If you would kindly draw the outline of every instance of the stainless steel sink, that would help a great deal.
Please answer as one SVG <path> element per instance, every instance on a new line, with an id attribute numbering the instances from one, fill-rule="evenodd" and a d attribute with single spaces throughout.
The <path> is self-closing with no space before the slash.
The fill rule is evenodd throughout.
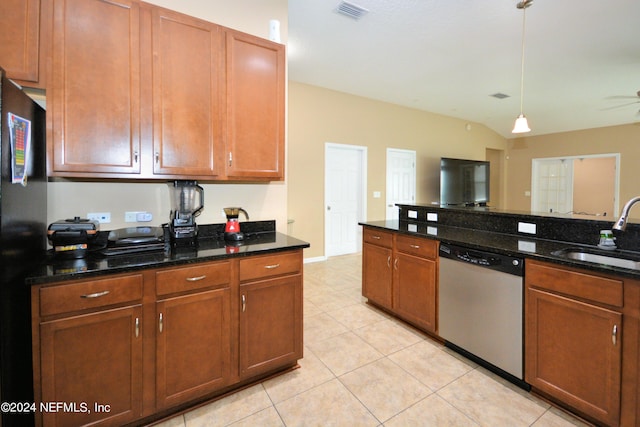
<path id="1" fill-rule="evenodd" d="M 551 254 L 570 259 L 592 263 L 617 267 L 635 270 L 640 270 L 640 254 L 631 254 L 620 251 L 601 251 L 593 249 L 572 247 L 556 251 Z"/>

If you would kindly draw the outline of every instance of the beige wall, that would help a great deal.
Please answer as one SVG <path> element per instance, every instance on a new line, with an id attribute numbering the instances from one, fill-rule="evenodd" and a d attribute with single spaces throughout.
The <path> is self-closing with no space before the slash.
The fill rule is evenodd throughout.
<path id="1" fill-rule="evenodd" d="M 635 124 L 598 128 L 553 134 L 512 139 L 508 141 L 506 176 L 507 187 L 506 200 L 506 208 L 517 210 L 530 210 L 532 200 L 524 193 L 531 190 L 532 159 L 539 158 L 586 155 L 613 153 L 620 153 L 620 198 L 619 203 L 621 207 L 629 199 L 640 194 L 640 122 Z M 640 217 L 640 213 L 636 213 L 634 217 Z"/>
<path id="2" fill-rule="evenodd" d="M 59 180 L 50 183 L 48 199 L 48 222 L 76 216 L 84 217 L 88 212 L 111 212 L 112 223 L 102 225 L 100 229 L 107 230 L 136 225 L 159 225 L 169 220 L 169 191 L 165 180 L 154 183 L 116 182 L 84 182 Z M 148 2 L 268 39 L 269 31 L 269 20 L 278 19 L 281 23 L 281 38 L 283 43 L 287 41 L 288 4 L 287 0 L 233 0 L 190 0 L 177 2 L 173 0 L 152 0 Z M 202 184 L 205 189 L 205 209 L 196 222 L 203 224 L 224 222 L 222 208 L 226 206 L 243 206 L 249 213 L 252 220 L 266 220 L 275 219 L 279 230 L 286 233 L 287 190 L 285 181 L 268 184 Z M 124 223 L 124 211 L 150 211 L 154 217 L 152 223 Z"/>
<path id="3" fill-rule="evenodd" d="M 385 218 L 385 188 L 386 148 L 394 148 L 413 150 L 417 151 L 417 203 L 428 204 L 439 199 L 439 157 L 462 157 L 484 161 L 487 149 L 506 150 L 506 140 L 482 125 L 471 123 L 468 131 L 465 121 L 350 95 L 300 83 L 289 81 L 288 176 L 288 216 L 293 221 L 289 231 L 293 235 L 311 243 L 311 248 L 305 252 L 305 257 L 324 257 L 324 149 L 327 142 L 368 147 L 367 220 L 380 220 Z M 381 191 L 381 198 L 372 198 L 373 191 Z"/>

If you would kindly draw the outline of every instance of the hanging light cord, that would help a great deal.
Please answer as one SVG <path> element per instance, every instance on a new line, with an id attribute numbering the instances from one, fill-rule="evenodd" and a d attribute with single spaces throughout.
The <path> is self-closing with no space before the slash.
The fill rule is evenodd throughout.
<path id="1" fill-rule="evenodd" d="M 521 60 L 521 81 L 520 94 L 521 92 L 520 101 L 520 113 L 523 114 L 523 108 L 524 86 L 524 73 L 525 51 L 525 40 L 526 8 L 530 6 L 531 0 L 524 0 L 516 6 L 523 9 L 522 32 L 522 42 L 521 49 L 522 53 Z"/>

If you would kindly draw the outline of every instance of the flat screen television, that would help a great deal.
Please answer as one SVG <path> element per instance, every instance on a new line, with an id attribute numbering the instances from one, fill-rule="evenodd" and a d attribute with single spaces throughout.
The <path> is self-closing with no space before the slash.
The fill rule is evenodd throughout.
<path id="1" fill-rule="evenodd" d="M 490 163 L 487 161 L 480 161 L 449 158 L 441 158 L 440 169 L 440 204 L 450 206 L 454 205 L 459 206 L 486 206 L 489 201 L 490 181 Z"/>

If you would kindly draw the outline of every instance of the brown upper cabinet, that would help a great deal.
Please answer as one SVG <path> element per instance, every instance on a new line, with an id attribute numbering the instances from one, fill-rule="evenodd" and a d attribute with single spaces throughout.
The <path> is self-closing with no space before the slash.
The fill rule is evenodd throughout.
<path id="1" fill-rule="evenodd" d="M 52 66 L 48 96 L 48 123 L 49 175 L 54 176 L 100 178 L 177 179 L 266 181 L 284 179 L 284 121 L 285 63 L 284 46 L 176 12 L 135 0 L 41 0 L 52 3 Z"/>
<path id="2" fill-rule="evenodd" d="M 41 61 L 40 48 L 40 26 L 41 0 L 1 0 L 0 5 L 0 67 L 4 68 L 9 78 L 24 86 L 31 87 L 43 87 L 45 73 L 44 68 L 45 60 Z"/>
<path id="3" fill-rule="evenodd" d="M 276 180 L 284 178 L 284 111 L 285 57 L 284 46 L 237 31 L 226 30 L 226 107 L 226 140 L 227 146 L 226 173 L 229 178 L 238 179 L 267 178 Z"/>
<path id="4" fill-rule="evenodd" d="M 221 166 L 224 147 L 221 138 L 221 90 L 224 74 L 222 59 L 224 34 L 220 26 L 164 9 L 152 8 L 153 81 L 153 175 L 180 175 L 218 177 L 224 171 Z"/>
<path id="5" fill-rule="evenodd" d="M 129 0 L 53 0 L 53 35 L 51 80 L 47 92 L 47 119 L 52 133 L 48 135 L 48 158 L 50 175 L 65 176 L 98 176 L 102 174 L 140 174 L 140 54 L 139 3 Z"/>

